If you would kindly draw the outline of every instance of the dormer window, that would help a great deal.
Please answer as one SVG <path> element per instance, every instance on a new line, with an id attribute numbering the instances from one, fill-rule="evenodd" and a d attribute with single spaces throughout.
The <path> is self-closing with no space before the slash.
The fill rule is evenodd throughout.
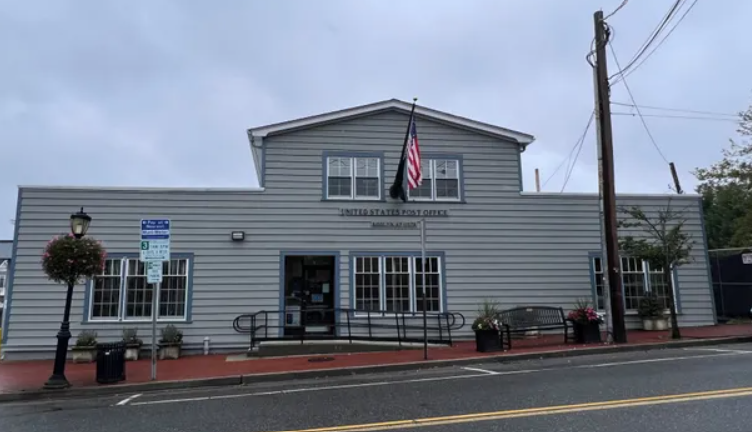
<path id="1" fill-rule="evenodd" d="M 382 199 L 383 189 L 383 163 L 382 156 L 377 154 L 354 153 L 346 154 L 333 154 L 325 154 L 325 168 L 324 199 L 380 200 Z"/>

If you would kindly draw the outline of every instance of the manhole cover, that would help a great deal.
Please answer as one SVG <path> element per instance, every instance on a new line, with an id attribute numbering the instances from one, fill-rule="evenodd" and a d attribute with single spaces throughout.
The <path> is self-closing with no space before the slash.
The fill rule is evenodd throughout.
<path id="1" fill-rule="evenodd" d="M 314 357 L 308 359 L 308 362 L 323 362 L 332 361 L 335 359 L 332 357 Z"/>

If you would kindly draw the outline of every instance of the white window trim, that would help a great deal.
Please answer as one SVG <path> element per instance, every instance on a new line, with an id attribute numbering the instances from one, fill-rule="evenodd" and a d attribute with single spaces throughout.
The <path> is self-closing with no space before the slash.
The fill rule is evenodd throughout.
<path id="1" fill-rule="evenodd" d="M 324 188 L 326 199 L 331 199 L 335 200 L 339 199 L 346 200 L 369 201 L 381 201 L 384 191 L 382 175 L 382 161 L 381 157 L 373 156 L 340 156 L 332 155 L 326 157 L 326 175 Z M 356 194 L 357 164 L 357 159 L 376 159 L 377 163 L 376 171 L 378 179 L 378 196 L 360 196 Z M 341 195 L 329 196 L 328 180 L 330 176 L 330 159 L 350 159 L 350 171 L 349 175 L 351 183 L 350 196 Z"/>
<path id="2" fill-rule="evenodd" d="M 397 257 L 406 257 L 403 255 L 359 255 L 354 257 L 353 268 L 352 267 L 353 276 L 357 275 L 357 259 L 362 258 L 378 258 L 379 274 L 379 310 L 385 312 L 371 312 L 370 314 L 363 312 L 353 312 L 354 318 L 362 318 L 393 317 L 394 312 L 386 312 L 386 272 L 385 259 Z M 406 315 L 411 315 L 415 316 L 423 313 L 417 310 L 417 303 L 420 299 L 416 290 L 416 279 L 422 275 L 416 273 L 416 260 L 421 260 L 420 256 L 408 255 L 409 284 L 409 299 L 411 311 L 401 311 Z M 426 255 L 426 261 L 433 259 L 437 259 L 437 266 L 439 282 L 439 311 L 429 311 L 429 313 L 444 313 L 444 299 L 445 293 L 444 278 L 442 262 L 442 257 L 435 255 Z M 357 286 L 355 286 L 357 278 L 353 277 L 352 280 L 354 285 L 352 288 L 353 302 L 353 306 L 357 306 Z"/>
<path id="3" fill-rule="evenodd" d="M 643 282 L 645 289 L 649 293 L 652 289 L 650 282 L 650 269 L 649 264 L 646 260 L 642 260 L 643 276 Z M 602 271 L 600 274 L 603 278 L 607 277 L 605 270 L 604 272 L 605 267 L 601 256 L 593 256 L 591 259 L 591 263 L 593 270 L 594 279 L 598 277 L 599 273 L 595 271 L 595 259 L 601 260 L 601 267 Z M 670 274 L 671 284 L 675 302 L 677 298 L 675 270 L 672 267 Z M 637 315 L 639 312 L 635 309 L 625 309 L 624 312 L 627 315 Z M 597 290 L 596 293 L 596 310 L 599 312 L 606 312 L 610 313 L 610 311 L 606 306 L 606 310 L 601 310 L 597 308 Z M 664 313 L 670 313 L 670 309 L 664 309 Z M 623 272 L 619 272 L 621 277 L 623 282 Z M 604 306 L 605 304 L 605 292 L 604 294 Z"/>
<path id="4" fill-rule="evenodd" d="M 410 196 L 410 191 L 408 187 L 408 198 L 409 198 L 417 202 L 458 202 L 462 200 L 462 183 L 461 179 L 463 174 L 461 170 L 461 164 L 459 159 L 451 157 L 447 157 L 445 158 L 425 158 L 423 160 L 428 162 L 430 174 L 431 174 L 431 197 L 414 197 Z M 445 161 L 454 161 L 457 165 L 457 175 L 456 179 L 458 182 L 458 197 L 436 197 L 436 160 Z"/>
<path id="5" fill-rule="evenodd" d="M 127 260 L 138 260 L 138 258 L 133 257 L 124 257 L 116 259 L 120 261 L 121 272 L 120 274 L 119 297 L 118 318 L 101 318 L 93 317 L 94 283 L 93 279 L 88 282 L 87 287 L 89 291 L 88 308 L 88 322 L 105 323 L 152 323 L 152 317 L 146 317 L 126 318 L 125 313 L 127 298 L 125 291 L 126 287 L 126 282 Z M 170 258 L 173 260 L 182 260 L 186 261 L 186 285 L 184 301 L 185 306 L 183 317 L 169 317 L 161 318 L 157 316 L 157 323 L 164 322 L 168 323 L 173 322 L 188 322 L 188 298 L 189 292 L 188 288 L 190 271 L 193 264 L 191 259 L 187 258 Z M 157 285 L 157 313 L 159 308 L 161 297 L 161 283 Z M 156 312 L 153 309 L 152 313 Z"/>

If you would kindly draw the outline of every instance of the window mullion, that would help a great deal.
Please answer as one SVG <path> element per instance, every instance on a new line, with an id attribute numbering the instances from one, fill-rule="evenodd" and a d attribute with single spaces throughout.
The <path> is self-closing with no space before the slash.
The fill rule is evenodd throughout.
<path id="1" fill-rule="evenodd" d="M 356 188 L 357 187 L 356 176 L 357 171 L 356 166 L 357 162 L 357 158 L 353 157 L 350 160 L 350 167 L 351 189 L 350 198 L 353 199 L 357 197 Z"/>
<path id="2" fill-rule="evenodd" d="M 416 280 L 417 274 L 416 270 L 415 261 L 416 257 L 411 257 L 408 261 L 409 283 L 410 308 L 410 312 L 413 313 L 417 311 L 417 292 L 416 294 L 417 286 Z"/>
<path id="3" fill-rule="evenodd" d="M 383 256 L 378 257 L 377 261 L 379 268 L 378 270 L 380 275 L 379 282 L 379 310 L 382 311 L 386 310 L 386 268 L 385 261 L 387 258 Z"/>
<path id="4" fill-rule="evenodd" d="M 127 289 L 127 258 L 121 258 L 120 263 L 120 290 L 119 307 L 118 320 L 125 320 L 126 316 Z"/>

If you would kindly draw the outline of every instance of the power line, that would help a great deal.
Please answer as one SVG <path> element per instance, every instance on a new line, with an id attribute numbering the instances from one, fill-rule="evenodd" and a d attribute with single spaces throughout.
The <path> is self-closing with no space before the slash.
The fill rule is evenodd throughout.
<path id="1" fill-rule="evenodd" d="M 626 73 L 639 59 L 643 55 L 665 27 L 673 18 L 674 14 L 682 3 L 687 0 L 676 0 L 672 6 L 646 40 L 640 47 L 635 55 L 628 62 L 625 68 L 619 67 L 619 71 L 609 77 L 609 81 L 619 75 Z"/>
<path id="2" fill-rule="evenodd" d="M 594 111 L 589 120 L 585 130 L 576 145 L 578 147 L 577 152 L 572 163 L 571 167 L 569 168 L 560 192 L 563 192 L 566 187 L 571 176 L 578 159 L 580 153 L 583 147 L 584 142 L 591 125 L 594 118 Z"/>
<path id="3" fill-rule="evenodd" d="M 656 106 L 642 105 L 637 106 L 633 104 L 612 101 L 611 104 L 621 106 L 638 108 L 649 109 L 661 111 L 667 111 L 685 113 L 698 114 L 716 116 L 722 116 L 733 117 L 738 118 L 738 114 L 725 113 L 706 111 L 693 110 L 674 108 L 660 107 Z"/>
<path id="4" fill-rule="evenodd" d="M 622 78 L 624 85 L 635 108 L 640 118 L 645 130 L 649 137 L 653 145 L 666 163 L 666 165 L 670 163 L 663 153 L 660 148 L 657 144 L 635 100 L 630 88 L 627 83 L 626 79 Z M 619 69 L 621 69 L 618 58 L 613 47 L 613 44 L 607 44 L 610 48 L 616 64 Z"/>
<path id="5" fill-rule="evenodd" d="M 728 118 L 719 118 L 709 117 L 693 116 L 671 115 L 649 114 L 642 114 L 642 117 L 651 117 L 658 118 L 675 119 L 698 120 L 714 121 L 729 122 L 733 122 L 735 123 L 739 121 L 734 119 Z M 613 115 L 636 116 L 637 114 L 633 113 L 621 112 L 612 112 L 612 116 Z"/>
<path id="6" fill-rule="evenodd" d="M 627 4 L 629 0 L 623 0 L 621 4 L 612 12 L 604 17 L 603 19 L 604 21 L 614 15 Z"/>
<path id="7" fill-rule="evenodd" d="M 567 157 L 563 160 L 545 181 L 543 182 L 542 187 L 544 187 L 556 174 L 561 168 L 572 156 L 572 155 L 579 145 L 581 140 L 578 140 L 574 145 L 570 151 Z M 592 111 L 589 118 L 588 122 L 582 135 L 586 134 L 594 118 L 594 111 Z"/>
<path id="8" fill-rule="evenodd" d="M 698 0 L 694 0 L 685 11 L 684 13 L 658 44 L 633 68 L 625 73 L 622 73 L 620 77 L 615 80 L 613 84 L 615 84 L 624 79 L 624 78 L 640 68 L 641 65 L 645 63 L 652 55 L 655 51 L 659 49 L 661 45 L 665 42 L 684 19 L 696 4 L 697 4 Z"/>

